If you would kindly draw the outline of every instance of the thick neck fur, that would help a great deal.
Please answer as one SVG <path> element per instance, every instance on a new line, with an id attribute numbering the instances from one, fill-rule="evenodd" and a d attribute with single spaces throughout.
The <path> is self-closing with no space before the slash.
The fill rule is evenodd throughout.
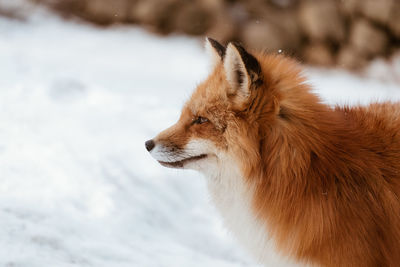
<path id="1" fill-rule="evenodd" d="M 380 105 L 363 108 L 332 108 L 321 103 L 318 97 L 313 94 L 291 62 L 280 58 L 268 58 L 260 62 L 264 71 L 265 84 L 257 90 L 248 109 L 243 112 L 243 125 L 238 125 L 238 145 L 232 148 L 242 164 L 242 171 L 248 183 L 256 188 L 254 200 L 254 211 L 257 217 L 268 225 L 268 231 L 276 241 L 278 249 L 292 255 L 296 259 L 325 266 L 395 266 L 400 260 L 400 256 L 394 257 L 398 253 L 400 232 L 400 209 L 398 201 L 400 194 L 399 178 L 400 158 L 388 149 L 396 138 L 399 143 L 398 126 L 388 130 L 377 112 L 368 114 L 368 110 L 380 108 Z M 396 126 L 400 125 L 397 119 Z"/>

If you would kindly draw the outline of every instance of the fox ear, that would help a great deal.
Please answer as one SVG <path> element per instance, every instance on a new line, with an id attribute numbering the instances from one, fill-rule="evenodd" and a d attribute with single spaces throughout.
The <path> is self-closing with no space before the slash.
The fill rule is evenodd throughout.
<path id="1" fill-rule="evenodd" d="M 223 61 L 225 54 L 225 47 L 215 40 L 211 38 L 208 37 L 207 36 L 205 45 L 206 49 L 211 56 L 213 61 L 213 65 L 215 66 L 218 63 L 222 61 Z"/>
<path id="2" fill-rule="evenodd" d="M 236 43 L 229 43 L 226 50 L 226 54 L 224 60 L 224 66 L 226 77 L 230 85 L 230 90 L 229 88 L 228 94 L 233 95 L 237 97 L 243 102 L 249 97 L 251 92 L 251 88 L 258 86 L 261 82 L 261 69 L 260 65 L 255 57 L 249 53 L 240 45 Z"/>

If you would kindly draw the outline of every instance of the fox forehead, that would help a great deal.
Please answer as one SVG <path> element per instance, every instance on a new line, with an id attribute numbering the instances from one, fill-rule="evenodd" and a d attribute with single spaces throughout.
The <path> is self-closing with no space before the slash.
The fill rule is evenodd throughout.
<path id="1" fill-rule="evenodd" d="M 218 64 L 214 69 L 214 71 L 208 76 L 206 80 L 199 84 L 188 101 L 185 106 L 193 115 L 205 115 L 218 116 L 219 112 L 228 110 L 229 106 L 229 102 L 228 97 L 226 94 L 227 88 L 229 86 L 226 80 L 222 65 L 223 64 Z"/>

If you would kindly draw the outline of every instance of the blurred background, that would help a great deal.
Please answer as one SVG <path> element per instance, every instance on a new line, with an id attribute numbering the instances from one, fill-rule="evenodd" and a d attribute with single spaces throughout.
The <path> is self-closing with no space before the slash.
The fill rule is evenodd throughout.
<path id="1" fill-rule="evenodd" d="M 251 0 L 247 1 L 219 0 L 0 0 L 0 266 L 13 267 L 93 266 L 98 267 L 223 266 L 258 266 L 225 229 L 209 198 L 204 178 L 195 172 L 166 169 L 153 160 L 144 148 L 144 141 L 151 138 L 178 119 L 182 105 L 196 86 L 210 71 L 209 59 L 203 48 L 204 36 L 210 36 L 222 42 L 239 41 L 249 48 L 284 54 L 296 58 L 302 64 L 309 83 L 324 102 L 330 105 L 350 105 L 400 99 L 400 2 L 396 0 Z"/>
<path id="2" fill-rule="evenodd" d="M 396 0 L 252 0 L 245 1 L 237 0 L 112 0 L 32 0 L 33 2 L 46 5 L 59 12 L 66 17 L 76 16 L 99 25 L 124 24 L 135 24 L 140 25 L 153 32 L 165 35 L 175 33 L 196 36 L 211 36 L 225 43 L 232 40 L 239 41 L 255 49 L 262 49 L 269 52 L 281 51 L 286 54 L 294 56 L 304 62 L 325 66 L 336 66 L 352 69 L 359 69 L 363 67 L 371 60 L 378 58 L 390 59 L 394 55 L 399 54 L 400 34 L 400 2 Z"/>

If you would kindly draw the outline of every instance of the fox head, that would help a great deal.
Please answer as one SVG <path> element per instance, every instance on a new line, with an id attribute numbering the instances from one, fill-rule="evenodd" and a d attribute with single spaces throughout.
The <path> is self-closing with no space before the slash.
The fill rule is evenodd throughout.
<path id="1" fill-rule="evenodd" d="M 237 43 L 229 43 L 226 48 L 213 39 L 207 38 L 206 47 L 213 57 L 213 70 L 206 80 L 199 85 L 184 106 L 178 122 L 145 143 L 146 148 L 157 161 L 164 166 L 174 168 L 194 169 L 206 173 L 222 167 L 229 161 L 237 166 L 248 163 L 256 164 L 260 159 L 262 140 L 268 135 L 277 119 L 284 114 L 284 110 L 280 108 L 279 102 L 280 94 L 274 89 L 276 84 L 281 82 L 280 70 L 283 58 L 271 57 L 265 57 L 265 55 L 254 56 Z"/>

